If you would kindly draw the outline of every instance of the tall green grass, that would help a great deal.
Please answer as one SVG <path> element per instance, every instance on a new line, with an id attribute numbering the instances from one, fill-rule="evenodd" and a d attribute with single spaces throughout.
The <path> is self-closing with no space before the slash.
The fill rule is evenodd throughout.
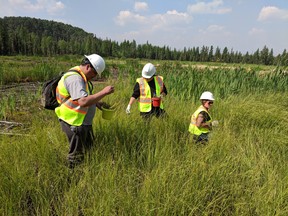
<path id="1" fill-rule="evenodd" d="M 44 81 L 51 78 L 56 75 L 63 71 L 65 71 L 71 67 L 75 66 L 75 63 L 80 64 L 81 60 L 84 57 L 78 56 L 72 56 L 50 57 L 40 57 L 36 56 L 32 57 L 20 56 L 13 56 L 11 57 L 1 56 L 0 71 L 0 83 L 5 84 L 19 82 L 33 82 Z"/>
<path id="2" fill-rule="evenodd" d="M 68 143 L 53 112 L 44 110 L 37 105 L 26 114 L 30 117 L 29 132 L 22 136 L 0 136 L 0 215 L 6 215 L 288 215 L 288 196 L 287 149 L 288 132 L 287 87 L 284 82 L 287 76 L 279 74 L 263 77 L 253 72 L 248 74 L 244 69 L 230 70 L 198 70 L 193 67 L 174 67 L 167 63 L 165 70 L 159 66 L 159 74 L 163 75 L 169 93 L 165 99 L 166 110 L 169 118 L 161 119 L 153 119 L 148 123 L 140 118 L 136 103 L 132 107 L 132 114 L 126 115 L 125 110 L 132 92 L 136 77 L 141 73 L 141 62 L 140 66 L 119 65 L 119 80 L 110 79 L 105 83 L 95 83 L 95 92 L 111 83 L 115 85 L 115 93 L 106 97 L 104 101 L 111 103 L 119 103 L 113 120 L 108 121 L 101 118 L 101 111 L 97 111 L 93 124 L 96 138 L 92 151 L 87 155 L 83 164 L 71 171 L 66 167 L 66 157 L 68 150 Z M 211 111 L 213 119 L 219 120 L 220 126 L 214 129 L 208 146 L 194 145 L 188 132 L 191 115 L 200 104 L 198 98 L 202 90 L 209 90 L 216 94 L 216 100 Z M 18 117 L 17 112 L 12 112 L 15 121 Z"/>
<path id="3" fill-rule="evenodd" d="M 281 68 L 275 68 L 277 70 L 268 72 L 267 74 L 263 76 L 257 71 L 248 71 L 244 68 L 229 69 L 220 67 L 216 69 L 211 69 L 207 68 L 203 69 L 199 69 L 193 66 L 182 69 L 179 66 L 175 67 L 165 67 L 164 72 L 165 77 L 169 86 L 172 86 L 171 91 L 172 95 L 182 100 L 192 100 L 196 102 L 203 91 L 207 91 L 208 90 L 212 92 L 219 98 L 225 98 L 231 95 L 236 95 L 240 93 L 248 93 L 252 92 L 261 94 L 266 91 L 278 91 L 282 92 L 288 90 L 288 77 Z"/>

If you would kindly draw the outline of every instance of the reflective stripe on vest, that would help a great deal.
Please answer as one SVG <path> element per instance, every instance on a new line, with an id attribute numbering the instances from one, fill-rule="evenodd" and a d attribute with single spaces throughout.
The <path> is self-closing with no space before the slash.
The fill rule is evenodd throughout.
<path id="1" fill-rule="evenodd" d="M 56 96 L 58 101 L 61 105 L 55 109 L 55 112 L 59 119 L 61 119 L 69 124 L 74 126 L 78 126 L 82 125 L 83 122 L 88 110 L 88 107 L 81 107 L 78 102 L 79 101 L 73 101 L 70 97 L 69 93 L 65 87 L 64 80 L 69 76 L 77 74 L 78 75 L 82 77 L 85 83 L 86 87 L 86 90 L 90 95 L 88 83 L 86 77 L 81 70 L 79 66 L 78 66 L 71 69 L 79 71 L 77 72 L 69 72 L 65 73 L 59 82 L 56 91 Z"/>
<path id="2" fill-rule="evenodd" d="M 147 80 L 142 77 L 136 80 L 137 83 L 139 83 L 140 96 L 138 99 L 138 107 L 141 113 L 142 112 L 147 112 L 151 111 L 152 107 L 152 103 L 151 92 L 150 87 L 147 81 Z M 156 91 L 156 97 L 160 97 L 162 91 L 164 86 L 163 77 L 159 76 L 154 76 L 155 87 Z M 161 99 L 160 106 L 160 108 L 163 109 L 163 104 Z"/>
<path id="3" fill-rule="evenodd" d="M 210 119 L 210 120 L 206 122 L 211 122 L 212 120 L 212 119 L 209 113 L 206 108 L 202 105 L 193 113 L 193 114 L 191 118 L 191 123 L 190 121 L 189 129 L 188 129 L 190 133 L 197 135 L 201 135 L 203 133 L 207 133 L 211 131 L 207 128 L 201 127 L 197 127 L 196 124 L 197 118 L 200 112 L 204 111 L 205 112 L 209 115 Z"/>

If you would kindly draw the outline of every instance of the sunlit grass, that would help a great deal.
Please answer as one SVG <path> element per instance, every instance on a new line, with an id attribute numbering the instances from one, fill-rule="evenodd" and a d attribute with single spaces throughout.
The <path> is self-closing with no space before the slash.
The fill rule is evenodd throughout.
<path id="1" fill-rule="evenodd" d="M 288 78 L 280 74 L 263 80 L 258 78 L 257 73 L 245 74 L 245 70 L 209 70 L 199 71 L 189 68 L 180 69 L 167 67 L 163 73 L 168 92 L 165 102 L 168 119 L 154 119 L 149 123 L 142 121 L 136 103 L 132 107 L 130 116 L 124 112 L 132 93 L 136 78 L 141 72 L 141 66 L 135 67 L 128 65 L 119 67 L 122 77 L 117 80 L 111 78 L 104 83 L 95 83 L 95 92 L 109 84 L 115 85 L 115 93 L 106 97 L 104 101 L 117 105 L 116 114 L 112 120 L 108 121 L 101 118 L 101 111 L 97 111 L 93 124 L 96 139 L 94 148 L 86 157 L 84 163 L 73 171 L 69 170 L 66 165 L 66 157 L 69 145 L 53 111 L 42 110 L 39 100 L 40 92 L 36 91 L 31 95 L 21 94 L 22 102 L 12 108 L 12 102 L 6 105 L 6 119 L 25 123 L 26 133 L 12 136 L 0 135 L 0 215 L 217 215 L 288 215 L 288 196 L 287 149 L 288 132 L 287 87 L 283 81 Z M 207 146 L 194 145 L 188 132 L 191 115 L 200 104 L 198 99 L 201 91 L 207 88 L 215 93 L 216 100 L 211 111 L 213 119 L 219 120 L 219 127 L 213 129 L 210 142 Z"/>

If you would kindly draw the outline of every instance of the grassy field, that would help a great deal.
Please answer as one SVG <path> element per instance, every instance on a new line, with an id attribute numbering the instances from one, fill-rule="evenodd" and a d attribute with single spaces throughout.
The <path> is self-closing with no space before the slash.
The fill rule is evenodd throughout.
<path id="1" fill-rule="evenodd" d="M 51 58 L 29 57 L 1 57 L 0 66 L 1 99 L 0 114 L 1 127 L 0 142 L 0 215 L 234 215 L 288 215 L 288 209 L 288 99 L 288 76 L 283 67 L 274 68 L 257 65 L 228 65 L 182 62 L 154 61 L 158 74 L 163 75 L 168 91 L 165 101 L 165 108 L 169 116 L 167 119 L 154 119 L 148 124 L 141 119 L 135 103 L 131 115 L 126 115 L 125 110 L 133 90 L 136 78 L 140 76 L 142 68 L 147 61 L 141 60 L 107 60 L 107 68 L 104 73 L 105 80 L 94 83 L 96 92 L 108 84 L 114 84 L 116 91 L 104 99 L 109 103 L 119 103 L 115 117 L 110 122 L 101 118 L 101 111 L 97 111 L 93 124 L 96 137 L 95 145 L 83 164 L 72 171 L 66 167 L 66 157 L 68 150 L 68 143 L 53 111 L 44 110 L 40 105 L 41 82 L 59 72 L 80 63 L 81 56 L 68 56 Z M 194 145 L 188 132 L 191 115 L 199 105 L 199 96 L 204 89 L 214 93 L 216 100 L 211 111 L 212 117 L 220 122 L 219 126 L 213 129 L 210 143 L 205 146 Z"/>

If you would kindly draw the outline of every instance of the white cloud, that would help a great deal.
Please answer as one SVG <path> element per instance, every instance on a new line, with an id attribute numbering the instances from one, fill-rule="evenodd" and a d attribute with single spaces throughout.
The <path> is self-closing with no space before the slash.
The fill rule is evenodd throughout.
<path id="1" fill-rule="evenodd" d="M 214 0 L 211 2 L 207 3 L 203 2 L 199 2 L 195 4 L 188 5 L 187 9 L 189 13 L 196 14 L 223 14 L 228 13 L 232 11 L 231 8 L 220 7 L 223 5 L 223 0 Z"/>
<path id="2" fill-rule="evenodd" d="M 144 11 L 148 9 L 148 4 L 145 2 L 135 2 L 134 6 L 134 10 L 137 12 L 140 11 Z"/>
<path id="3" fill-rule="evenodd" d="M 134 13 L 129 11 L 120 11 L 118 16 L 117 16 L 115 21 L 118 25 L 123 26 L 124 26 L 129 23 L 138 23 L 143 24 L 145 23 L 147 19 L 143 16 Z"/>
<path id="4" fill-rule="evenodd" d="M 49 13 L 49 14 L 53 14 L 58 11 L 62 10 L 66 7 L 65 6 L 61 1 L 49 0 L 37 0 L 36 2 L 28 0 L 8 0 L 8 2 L 6 3 L 9 8 L 11 13 L 17 14 L 20 11 L 24 13 L 30 12 L 40 12 L 45 11 Z"/>
<path id="5" fill-rule="evenodd" d="M 65 7 L 65 5 L 61 2 L 60 1 L 53 3 L 49 8 L 48 6 L 47 10 L 49 13 L 53 14 L 64 9 Z"/>
<path id="6" fill-rule="evenodd" d="M 160 27 L 164 25 L 165 26 L 170 26 L 176 24 L 180 25 L 189 23 L 192 19 L 193 18 L 186 13 L 182 13 L 175 11 L 177 10 L 171 10 L 173 11 L 168 11 L 164 14 L 161 14 L 155 15 L 152 17 L 151 18 L 151 24 L 154 24 L 154 26 L 158 25 Z"/>
<path id="7" fill-rule="evenodd" d="M 280 9 L 274 6 L 265 6 L 267 7 L 263 7 L 260 12 L 258 17 L 258 21 L 264 21 L 270 19 L 275 19 L 288 20 L 288 10 L 286 10 Z"/>
<path id="8" fill-rule="evenodd" d="M 181 35 L 190 28 L 186 25 L 193 19 L 189 14 L 176 11 L 177 10 L 170 10 L 165 13 L 161 14 L 155 14 L 148 16 L 141 16 L 137 14 L 130 11 L 121 11 L 117 17 L 115 21 L 118 25 L 127 27 L 127 31 L 121 34 L 118 34 L 118 37 L 122 40 L 125 38 L 131 40 L 137 38 L 138 42 L 146 43 L 148 37 L 150 38 L 149 42 L 160 44 L 169 44 L 167 41 L 177 40 L 182 41 Z"/>
<path id="9" fill-rule="evenodd" d="M 189 23 L 192 19 L 193 18 L 186 13 L 182 13 L 175 11 L 177 10 L 171 10 L 173 11 L 168 11 L 164 14 L 153 14 L 155 15 L 145 17 L 130 11 L 120 11 L 118 16 L 117 16 L 115 21 L 118 25 L 123 26 L 130 24 L 138 24 L 137 27 L 140 28 L 148 25 L 151 27 L 148 29 L 156 29 L 174 25 L 175 24 L 176 24 L 180 25 Z"/>

